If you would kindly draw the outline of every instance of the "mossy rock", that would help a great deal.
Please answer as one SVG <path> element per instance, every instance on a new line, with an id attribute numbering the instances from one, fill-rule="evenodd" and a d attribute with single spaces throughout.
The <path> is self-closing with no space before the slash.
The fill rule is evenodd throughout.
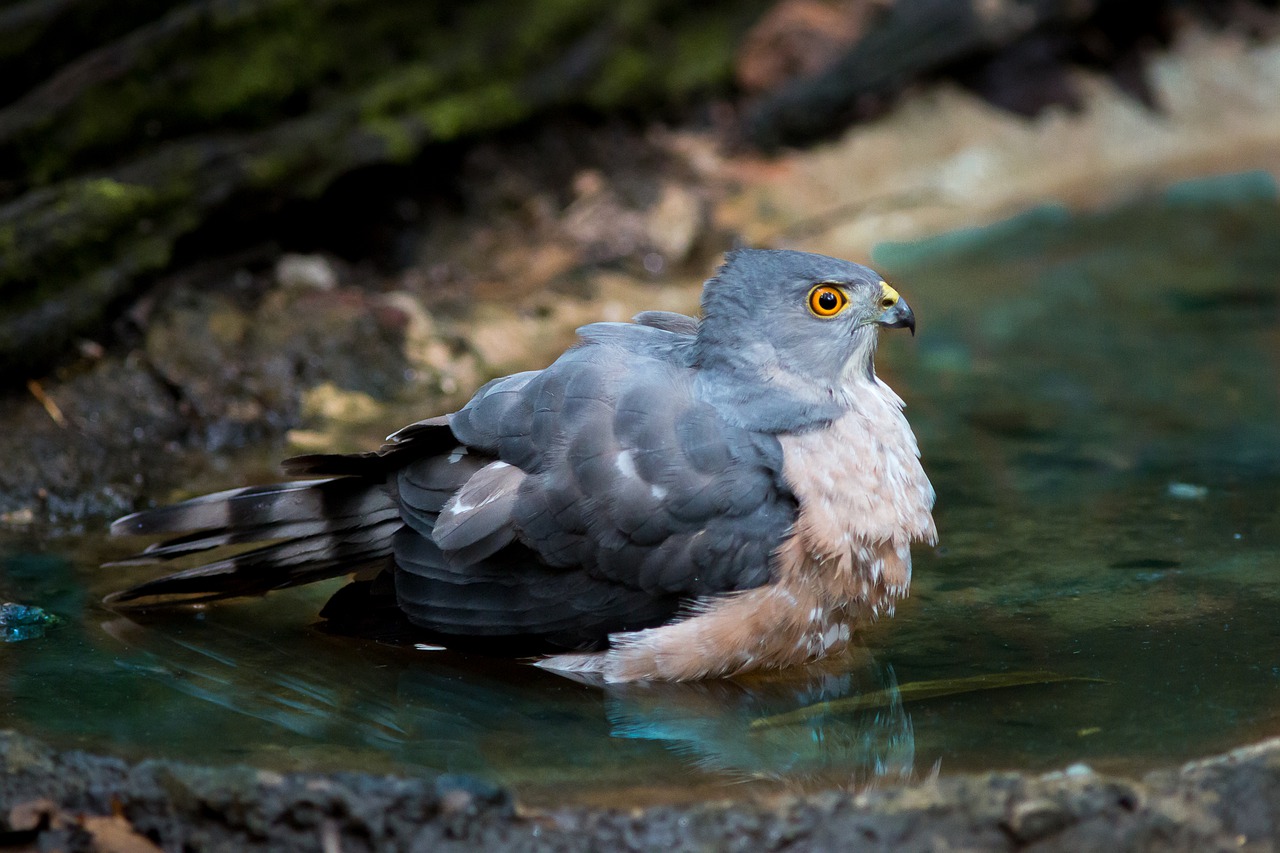
<path id="1" fill-rule="evenodd" d="M 667 0 L 560 0 L 543 4 L 488 0 L 463 5 L 402 0 L 244 0 L 124 9 L 98 42 L 86 24 L 106 4 L 87 2 L 73 21 L 52 4 L 29 3 L 27 17 L 0 18 L 0 44 L 19 44 L 32 55 L 61 57 L 35 63 L 47 73 L 0 111 L 0 173 L 13 177 L 0 185 L 0 377 L 19 378 L 38 372 L 75 337 L 101 327 L 112 309 L 169 264 L 175 242 L 230 206 L 243 214 L 283 199 L 318 196 L 340 175 L 370 165 L 408 163 L 434 144 L 469 139 L 516 125 L 551 109 L 576 106 L 604 112 L 675 104 L 728 83 L 735 47 L 765 2 L 700 4 L 695 8 Z"/>

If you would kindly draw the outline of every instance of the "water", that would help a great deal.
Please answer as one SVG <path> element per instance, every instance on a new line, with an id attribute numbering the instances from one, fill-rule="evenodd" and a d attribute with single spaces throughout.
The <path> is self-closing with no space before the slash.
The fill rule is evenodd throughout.
<path id="1" fill-rule="evenodd" d="M 1162 198 L 1083 218 L 1046 207 L 998 227 L 878 250 L 876 262 L 911 302 L 920 319 L 920 337 L 887 336 L 880 371 L 905 397 L 939 496 L 940 549 L 917 551 L 913 596 L 864 635 L 864 646 L 821 666 L 735 682 L 598 689 L 515 664 L 396 649 L 327 636 L 313 628 L 314 614 L 336 583 L 138 625 L 98 606 L 98 597 L 131 578 L 95 568 L 99 558 L 123 553 L 97 536 L 32 542 L 11 531 L 0 542 L 0 599 L 40 606 L 60 617 L 42 636 L 4 646 L 0 722 L 58 744 L 139 758 L 157 756 L 278 768 L 470 773 L 514 787 L 527 802 L 645 803 L 832 785 L 856 787 L 949 772 L 1003 768 L 1050 769 L 1082 760 L 1104 771 L 1139 772 L 1280 733 L 1280 210 L 1269 182 L 1248 176 L 1177 187 Z M 1071 679 L 966 691 L 977 675 L 1016 680 L 1031 670 Z M 792 723 L 760 723 L 826 701 Z"/>

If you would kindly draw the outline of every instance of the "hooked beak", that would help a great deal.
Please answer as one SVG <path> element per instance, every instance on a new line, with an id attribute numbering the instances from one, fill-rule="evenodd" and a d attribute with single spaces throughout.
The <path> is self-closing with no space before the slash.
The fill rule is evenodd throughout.
<path id="1" fill-rule="evenodd" d="M 886 283 L 881 281 L 882 292 L 881 305 L 885 307 L 884 311 L 876 321 L 879 325 L 890 328 L 908 328 L 913 336 L 915 332 L 915 315 L 905 300 L 901 298 L 897 291 Z"/>

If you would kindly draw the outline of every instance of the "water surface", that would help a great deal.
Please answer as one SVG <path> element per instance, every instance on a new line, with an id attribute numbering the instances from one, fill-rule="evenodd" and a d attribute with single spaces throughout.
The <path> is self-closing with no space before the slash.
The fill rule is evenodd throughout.
<path id="1" fill-rule="evenodd" d="M 1083 760 L 1100 769 L 1129 772 L 1202 756 L 1280 731 L 1280 212 L 1268 180 L 1246 176 L 1176 187 L 1163 197 L 1078 218 L 1048 207 L 999 226 L 878 250 L 876 260 L 921 318 L 918 339 L 889 335 L 880 352 L 881 373 L 905 398 L 938 494 L 939 549 L 918 549 L 913 595 L 845 658 L 818 667 L 736 682 L 597 689 L 519 665 L 397 649 L 327 636 L 313 628 L 314 614 L 337 583 L 138 624 L 95 603 L 130 578 L 95 566 L 123 548 L 93 535 L 40 543 L 8 530 L 0 540 L 0 599 L 38 605 L 62 617 L 43 637 L 1 647 L 0 726 L 21 729 L 57 744 L 137 757 L 164 756 L 214 763 L 247 762 L 277 768 L 469 773 L 514 787 L 527 801 L 635 803 L 830 785 L 859 786 L 944 772 L 1005 768 L 1048 769 Z M 966 679 L 1035 670 L 1074 680 L 959 692 Z M 826 701 L 830 703 L 788 725 L 762 725 L 757 721 Z M 925 699 L 913 687 L 942 684 Z"/>

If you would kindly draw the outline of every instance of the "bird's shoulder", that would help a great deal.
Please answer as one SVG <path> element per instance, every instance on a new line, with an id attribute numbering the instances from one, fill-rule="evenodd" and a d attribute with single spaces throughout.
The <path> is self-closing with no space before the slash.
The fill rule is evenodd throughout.
<path id="1" fill-rule="evenodd" d="M 579 340 L 547 367 L 495 379 L 481 387 L 467 404 L 448 418 L 453 433 L 464 445 L 494 454 L 503 461 L 528 470 L 565 429 L 576 423 L 592 423 L 606 419 L 621 403 L 639 398 L 671 402 L 692 401 L 693 381 L 690 352 L 693 336 L 684 332 L 635 323 L 600 322 L 578 329 Z"/>

